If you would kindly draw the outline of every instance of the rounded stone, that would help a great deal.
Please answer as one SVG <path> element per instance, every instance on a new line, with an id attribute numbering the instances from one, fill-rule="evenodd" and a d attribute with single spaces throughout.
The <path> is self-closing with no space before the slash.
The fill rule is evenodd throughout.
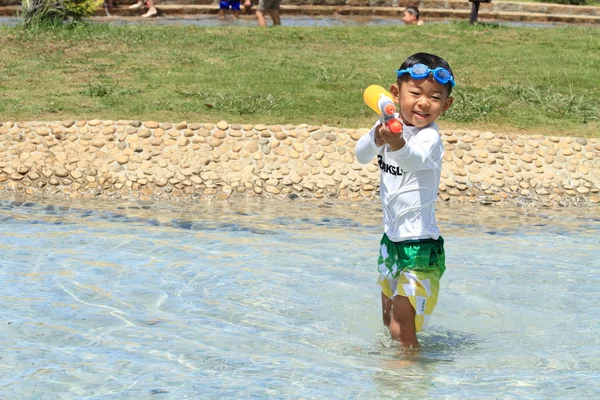
<path id="1" fill-rule="evenodd" d="M 268 130 L 268 126 L 263 124 L 259 124 L 254 126 L 254 130 L 261 132 L 262 131 Z"/>
<path id="2" fill-rule="evenodd" d="M 152 136 L 152 132 L 148 129 L 144 129 L 142 128 L 137 132 L 137 136 L 141 138 L 148 138 Z"/>
<path id="3" fill-rule="evenodd" d="M 215 130 L 212 135 L 214 138 L 221 139 L 225 139 L 227 136 L 226 132 L 223 130 L 222 130 L 218 129 L 220 130 Z"/>
<path id="4" fill-rule="evenodd" d="M 522 154 L 520 158 L 523 162 L 527 163 L 531 163 L 533 160 L 530 154 L 524 153 L 526 154 Z"/>
<path id="5" fill-rule="evenodd" d="M 54 174 L 55 175 L 58 177 L 67 177 L 69 173 L 66 169 L 62 167 L 59 167 L 55 169 Z"/>
<path id="6" fill-rule="evenodd" d="M 576 191 L 577 192 L 581 194 L 587 194 L 589 193 L 589 189 L 584 186 L 580 186 L 575 189 Z"/>
<path id="7" fill-rule="evenodd" d="M 209 136 L 206 141 L 211 147 L 216 148 L 220 146 L 223 142 L 224 141 L 213 136 Z"/>
<path id="8" fill-rule="evenodd" d="M 145 126 L 150 129 L 155 129 L 160 127 L 160 124 L 158 122 L 154 121 L 148 121 L 144 123 Z"/>

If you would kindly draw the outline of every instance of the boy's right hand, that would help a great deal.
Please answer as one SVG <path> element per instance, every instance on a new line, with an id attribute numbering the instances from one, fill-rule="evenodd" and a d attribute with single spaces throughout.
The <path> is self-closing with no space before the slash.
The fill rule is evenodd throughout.
<path id="1" fill-rule="evenodd" d="M 395 151 L 401 149 L 406 143 L 404 139 L 402 134 L 398 134 L 390 132 L 390 131 L 385 125 L 381 124 L 376 127 L 375 134 L 376 142 L 377 144 L 377 138 L 379 135 L 380 140 L 384 143 L 388 145 L 391 151 Z"/>
<path id="2" fill-rule="evenodd" d="M 383 146 L 385 143 L 382 138 L 380 133 L 380 129 L 381 125 L 375 129 L 375 132 L 374 137 L 376 146 L 379 147 Z"/>

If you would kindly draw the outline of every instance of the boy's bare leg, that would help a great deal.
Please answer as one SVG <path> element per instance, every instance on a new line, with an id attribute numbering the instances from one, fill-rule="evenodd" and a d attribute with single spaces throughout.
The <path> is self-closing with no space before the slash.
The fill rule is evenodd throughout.
<path id="1" fill-rule="evenodd" d="M 219 19 L 224 19 L 225 17 L 225 10 L 223 9 L 219 9 L 219 11 L 218 15 Z"/>
<path id="2" fill-rule="evenodd" d="M 232 13 L 234 19 L 239 19 L 240 11 L 238 10 L 233 10 Z"/>
<path id="3" fill-rule="evenodd" d="M 265 17 L 262 11 L 258 10 L 257 10 L 255 14 L 257 18 L 259 26 L 264 26 L 266 27 L 267 25 Z"/>
<path id="4" fill-rule="evenodd" d="M 414 320 L 415 316 L 415 311 L 408 298 L 407 297 L 396 295 L 393 299 L 391 318 L 389 327 L 392 338 L 400 342 L 404 347 L 416 349 L 420 346 L 416 335 L 416 329 Z"/>
<path id="5" fill-rule="evenodd" d="M 392 299 L 390 299 L 383 293 L 381 293 L 382 310 L 383 322 L 385 326 L 389 328 L 391 319 L 392 303 L 393 305 Z"/>
<path id="6" fill-rule="evenodd" d="M 280 15 L 279 14 L 279 10 L 271 10 L 270 13 L 270 15 L 273 21 L 273 25 L 281 25 Z"/>

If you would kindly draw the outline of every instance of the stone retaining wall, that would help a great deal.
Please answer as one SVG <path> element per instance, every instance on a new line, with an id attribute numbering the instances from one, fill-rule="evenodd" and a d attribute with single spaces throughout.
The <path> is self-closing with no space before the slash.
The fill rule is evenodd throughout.
<path id="1" fill-rule="evenodd" d="M 151 121 L 107 121 L 93 120 L 53 122 L 0 122 L 0 190 L 32 195 L 66 196 L 72 198 L 138 198 L 142 200 L 216 198 L 222 200 L 239 197 L 337 198 L 345 200 L 373 199 L 378 195 L 379 169 L 375 162 L 366 166 L 357 163 L 354 152 L 355 142 L 368 131 L 305 125 L 231 125 L 224 121 L 216 123 L 162 123 Z M 442 201 L 489 204 L 508 202 L 533 203 L 544 206 L 597 205 L 600 200 L 600 139 L 530 136 L 472 131 L 442 130 L 445 152 L 439 196 Z"/>

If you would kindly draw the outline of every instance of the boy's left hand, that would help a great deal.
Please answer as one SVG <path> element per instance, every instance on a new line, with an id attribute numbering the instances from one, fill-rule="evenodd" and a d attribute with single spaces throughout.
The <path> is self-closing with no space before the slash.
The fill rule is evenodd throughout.
<path id="1" fill-rule="evenodd" d="M 403 137 L 402 133 L 398 134 L 393 133 L 384 125 L 379 125 L 376 132 L 380 134 L 381 140 L 389 145 L 391 150 L 394 151 L 401 149 L 406 143 Z"/>

